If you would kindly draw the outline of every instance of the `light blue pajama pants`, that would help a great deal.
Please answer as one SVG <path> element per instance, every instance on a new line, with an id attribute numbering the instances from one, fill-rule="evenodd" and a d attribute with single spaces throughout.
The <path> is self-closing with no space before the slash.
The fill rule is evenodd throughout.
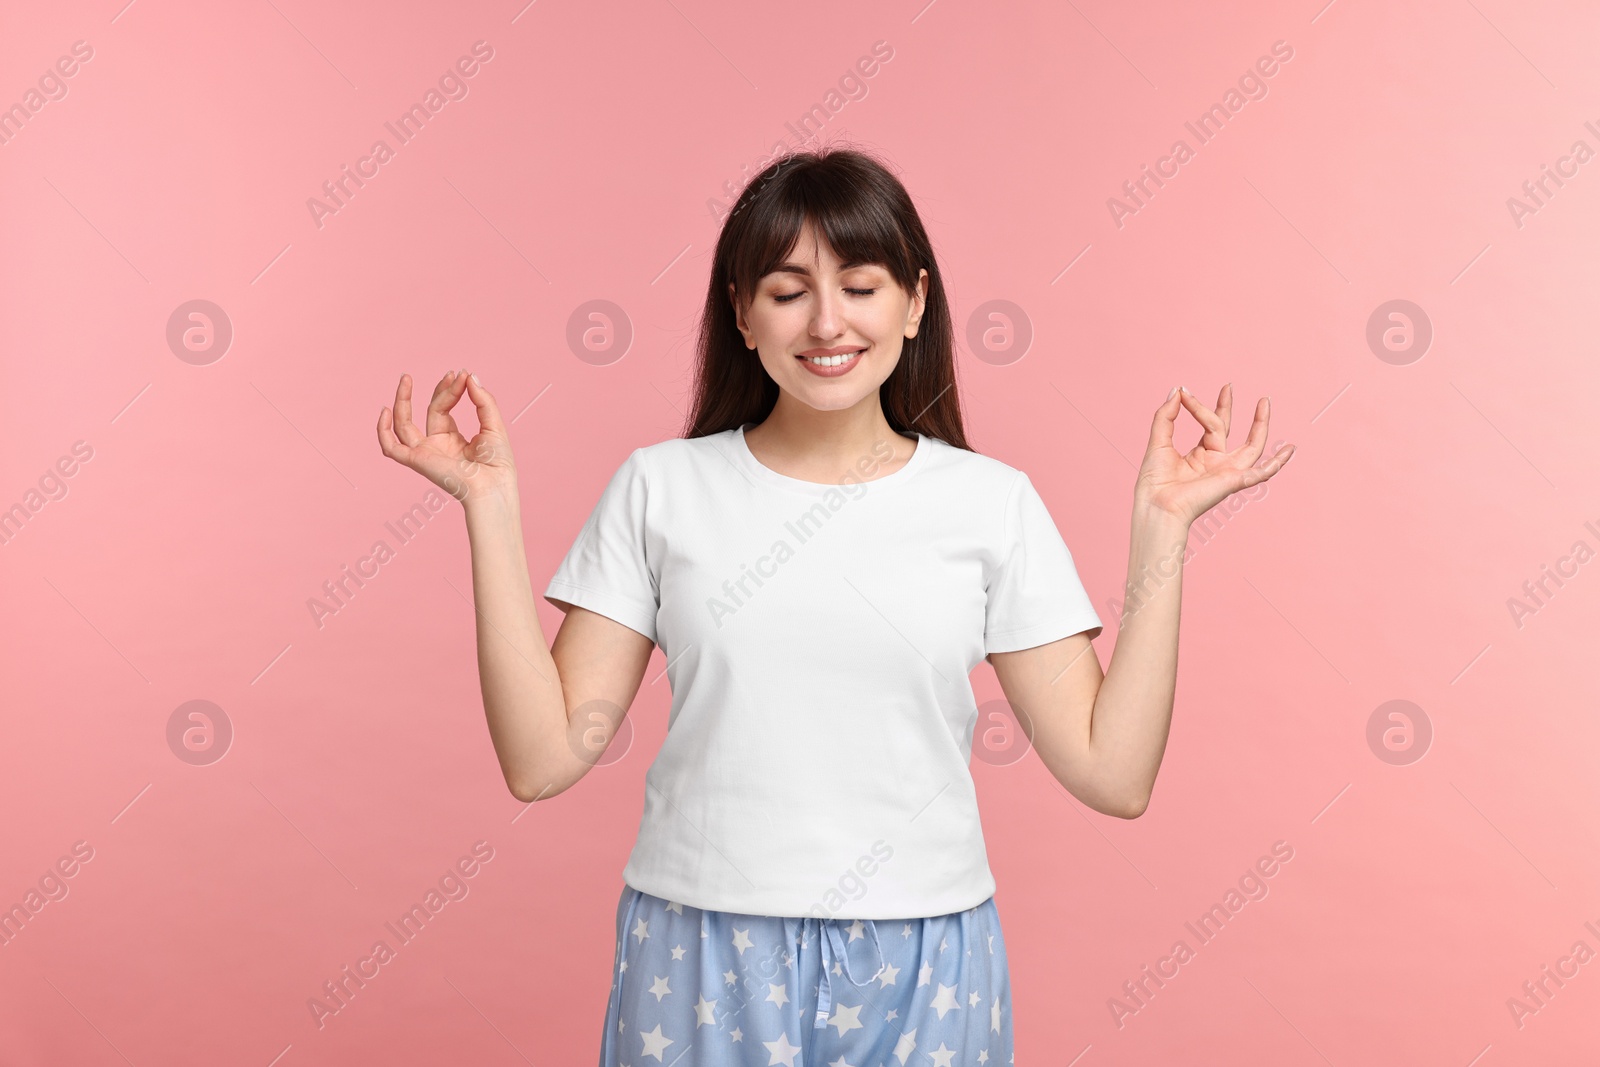
<path id="1" fill-rule="evenodd" d="M 617 944 L 600 1058 L 601 1067 L 884 1067 L 1010 1067 L 1013 1061 L 1010 989 L 1006 953 L 994 897 L 967 911 L 907 920 L 863 920 L 762 916 L 703 910 L 656 897 L 625 886 L 617 911 Z"/>

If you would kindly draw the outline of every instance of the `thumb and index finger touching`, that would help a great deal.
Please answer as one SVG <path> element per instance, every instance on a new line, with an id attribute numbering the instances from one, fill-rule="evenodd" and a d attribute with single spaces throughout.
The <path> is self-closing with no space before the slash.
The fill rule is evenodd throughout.
<path id="1" fill-rule="evenodd" d="M 454 422 L 448 411 L 466 394 L 473 403 L 481 431 L 504 436 L 506 427 L 494 397 L 473 373 L 452 371 L 442 379 L 429 406 L 430 413 L 436 410 L 445 417 L 454 429 Z M 378 440 L 385 454 L 404 462 L 410 451 L 425 436 L 412 421 L 409 375 L 402 374 L 397 390 L 393 409 L 386 407 L 380 409 L 377 425 Z"/>

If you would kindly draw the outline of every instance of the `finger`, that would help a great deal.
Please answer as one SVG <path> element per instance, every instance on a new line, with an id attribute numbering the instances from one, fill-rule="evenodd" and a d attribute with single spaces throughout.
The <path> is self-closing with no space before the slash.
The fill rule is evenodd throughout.
<path id="1" fill-rule="evenodd" d="M 429 435 L 444 433 L 460 433 L 450 411 L 460 398 L 464 384 L 465 376 L 458 371 L 451 371 L 441 381 L 429 405 L 427 413 L 427 431 Z"/>
<path id="2" fill-rule="evenodd" d="M 466 377 L 466 386 L 470 399 L 474 405 L 481 431 L 506 435 L 506 428 L 496 402 L 491 394 L 481 383 L 475 374 L 469 373 Z"/>
<path id="3" fill-rule="evenodd" d="M 1231 382 L 1225 384 L 1219 391 L 1218 400 L 1215 407 L 1216 413 L 1222 422 L 1222 434 L 1225 440 L 1231 432 L 1232 403 L 1233 397 Z"/>
<path id="4" fill-rule="evenodd" d="M 393 429 L 391 411 L 386 407 L 380 409 L 377 426 L 377 434 L 381 449 L 384 455 L 410 467 L 410 447 L 398 439 Z"/>
<path id="5" fill-rule="evenodd" d="M 1200 403 L 1196 397 L 1184 390 L 1179 391 L 1184 405 L 1201 425 L 1204 432 L 1197 446 L 1217 451 L 1226 451 L 1226 428 L 1220 419 L 1211 409 Z"/>
<path id="6" fill-rule="evenodd" d="M 1173 436 L 1177 414 L 1181 406 L 1181 389 L 1175 389 L 1169 396 L 1156 410 L 1148 443 L 1148 448 L 1153 449 L 1172 446 Z"/>
<path id="7" fill-rule="evenodd" d="M 423 434 L 415 425 L 412 418 L 412 383 L 409 374 L 402 373 L 397 387 L 393 412 L 393 431 L 397 438 L 407 446 L 414 446 L 422 440 Z"/>
<path id="8" fill-rule="evenodd" d="M 1238 489 L 1248 488 L 1270 478 L 1284 466 L 1296 451 L 1294 445 L 1284 445 L 1268 463 L 1259 467 L 1250 467 L 1240 472 Z"/>
<path id="9" fill-rule="evenodd" d="M 1258 402 L 1250 430 L 1244 443 L 1230 455 L 1240 467 L 1253 467 L 1264 449 L 1267 437 L 1269 408 L 1269 399 L 1263 396 Z"/>

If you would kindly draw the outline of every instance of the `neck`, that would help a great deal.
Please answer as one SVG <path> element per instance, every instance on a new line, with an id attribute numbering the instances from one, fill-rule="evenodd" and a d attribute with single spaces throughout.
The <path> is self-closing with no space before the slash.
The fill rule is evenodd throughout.
<path id="1" fill-rule="evenodd" d="M 916 436 L 901 436 L 891 428 L 875 392 L 850 409 L 824 411 L 804 405 L 781 393 L 773 410 L 763 422 L 747 430 L 744 436 L 752 451 L 769 466 L 795 477 L 821 481 L 833 479 L 857 468 L 863 460 L 873 464 L 880 473 L 890 473 L 907 462 L 917 447 Z M 882 458 L 892 449 L 892 458 Z"/>

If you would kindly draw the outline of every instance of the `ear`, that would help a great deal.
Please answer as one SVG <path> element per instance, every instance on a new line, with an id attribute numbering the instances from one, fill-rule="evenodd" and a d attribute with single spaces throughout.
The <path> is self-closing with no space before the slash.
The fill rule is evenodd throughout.
<path id="1" fill-rule="evenodd" d="M 744 309 L 742 308 L 733 284 L 729 283 L 728 290 L 729 296 L 735 315 L 736 326 L 743 336 L 748 349 L 755 350 L 757 347 L 755 343 L 745 315 Z"/>
<path id="2" fill-rule="evenodd" d="M 908 338 L 916 337 L 918 331 L 921 318 L 925 310 L 929 275 L 925 268 L 920 271 L 915 293 L 913 293 L 904 336 Z"/>

